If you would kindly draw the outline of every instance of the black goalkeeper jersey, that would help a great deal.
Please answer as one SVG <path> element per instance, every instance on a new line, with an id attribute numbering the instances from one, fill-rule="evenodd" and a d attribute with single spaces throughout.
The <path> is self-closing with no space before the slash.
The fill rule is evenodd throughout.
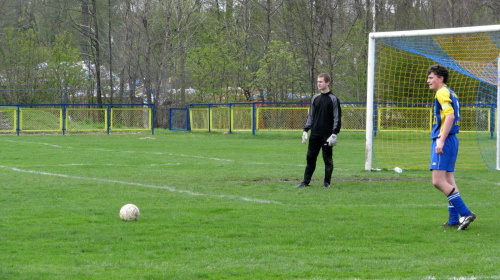
<path id="1" fill-rule="evenodd" d="M 327 93 L 322 93 L 314 95 L 311 101 L 311 105 L 308 117 L 303 131 L 311 131 L 311 135 L 317 135 L 327 137 L 333 134 L 339 134 L 341 127 L 341 113 L 340 100 L 330 91 Z"/>

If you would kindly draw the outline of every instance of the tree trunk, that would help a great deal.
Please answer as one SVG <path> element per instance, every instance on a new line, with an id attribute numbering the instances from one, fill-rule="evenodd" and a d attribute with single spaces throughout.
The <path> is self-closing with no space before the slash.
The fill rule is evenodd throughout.
<path id="1" fill-rule="evenodd" d="M 93 27 L 93 32 L 90 33 L 94 35 L 91 38 L 92 44 L 94 51 L 94 59 L 96 79 L 96 96 L 98 104 L 102 104 L 102 98 L 101 75 L 101 58 L 100 51 L 99 34 L 99 30 L 97 14 L 96 0 L 92 0 L 92 14 L 91 12 Z"/>
<path id="2" fill-rule="evenodd" d="M 109 81 L 110 99 L 110 103 L 113 103 L 114 92 L 113 75 L 113 53 L 112 44 L 113 46 L 112 37 L 112 25 L 111 14 L 112 16 L 111 7 L 111 0 L 108 0 L 108 39 L 109 59 Z"/>

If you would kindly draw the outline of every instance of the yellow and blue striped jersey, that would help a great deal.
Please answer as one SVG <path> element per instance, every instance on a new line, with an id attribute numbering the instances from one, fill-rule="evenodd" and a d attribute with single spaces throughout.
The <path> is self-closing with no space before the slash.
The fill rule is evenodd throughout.
<path id="1" fill-rule="evenodd" d="M 449 133 L 450 135 L 459 133 L 460 117 L 460 108 L 459 99 L 455 92 L 448 87 L 449 86 L 444 86 L 436 92 L 434 101 L 433 116 L 433 123 L 431 135 L 431 139 L 435 139 L 441 136 L 443 128 L 443 123 L 446 116 L 450 114 L 454 114 L 455 118 L 454 122 L 451 128 Z"/>

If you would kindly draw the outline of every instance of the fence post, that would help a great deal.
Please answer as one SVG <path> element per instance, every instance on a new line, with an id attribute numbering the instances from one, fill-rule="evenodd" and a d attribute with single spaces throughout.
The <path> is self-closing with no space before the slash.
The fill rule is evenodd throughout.
<path id="1" fill-rule="evenodd" d="M 491 104 L 490 107 L 490 137 L 493 139 L 495 135 L 495 104 Z"/>
<path id="2" fill-rule="evenodd" d="M 151 130 L 152 135 L 154 135 L 154 131 L 155 119 L 155 105 L 153 102 L 151 105 L 152 112 L 151 121 L 151 129 L 152 131 Z"/>
<path id="3" fill-rule="evenodd" d="M 169 108 L 169 130 L 172 130 L 172 116 L 173 108 Z"/>
<path id="4" fill-rule="evenodd" d="M 190 120 L 190 112 L 191 106 L 188 107 L 186 118 L 187 120 L 187 130 L 190 131 L 191 131 Z"/>
<path id="5" fill-rule="evenodd" d="M 211 132 L 211 127 L 212 123 L 211 116 L 211 110 L 212 104 L 209 104 L 208 107 L 208 132 Z"/>
<path id="6" fill-rule="evenodd" d="M 112 119 L 111 116 L 111 106 L 109 105 L 107 105 L 107 113 L 108 111 L 107 118 L 107 132 L 108 136 L 110 134 L 111 120 Z"/>
<path id="7" fill-rule="evenodd" d="M 252 104 L 252 134 L 255 135 L 256 133 L 256 104 L 254 101 Z"/>
<path id="8" fill-rule="evenodd" d="M 64 103 L 62 106 L 62 134 L 65 135 L 66 125 L 66 106 Z"/>
<path id="9" fill-rule="evenodd" d="M 21 122 L 20 113 L 20 105 L 17 105 L 16 116 L 17 114 L 16 119 L 17 117 L 16 130 L 17 136 L 21 135 L 20 134 L 20 120 Z"/>
<path id="10" fill-rule="evenodd" d="M 233 127 L 232 120 L 232 105 L 234 104 L 230 103 L 229 106 L 228 115 L 229 113 L 229 132 L 231 135 L 232 131 L 232 125 Z"/>

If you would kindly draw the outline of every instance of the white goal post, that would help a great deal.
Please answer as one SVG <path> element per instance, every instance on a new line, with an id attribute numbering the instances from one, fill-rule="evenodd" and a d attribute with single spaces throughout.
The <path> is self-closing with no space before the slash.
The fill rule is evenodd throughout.
<path id="1" fill-rule="evenodd" d="M 408 56 L 420 57 L 424 57 L 424 64 L 428 62 L 433 62 L 433 64 L 443 64 L 451 70 L 461 73 L 455 75 L 461 75 L 470 80 L 479 81 L 478 83 L 486 84 L 490 89 L 496 87 L 496 104 L 491 104 L 492 113 L 485 113 L 487 109 L 483 109 L 481 119 L 490 118 L 484 121 L 488 127 L 481 131 L 482 135 L 491 134 L 488 140 L 488 145 L 492 146 L 492 142 L 496 136 L 496 153 L 495 162 L 496 166 L 489 168 L 500 170 L 500 42 L 500 25 L 491 25 L 489 26 L 483 26 L 405 31 L 383 32 L 373 32 L 369 34 L 368 50 L 367 79 L 366 137 L 365 170 L 369 171 L 374 169 L 379 166 L 374 166 L 374 139 L 381 130 L 388 128 L 379 123 L 381 118 L 380 113 L 377 108 L 382 101 L 377 100 L 376 83 L 383 79 L 377 78 L 381 75 L 386 75 L 384 70 L 376 68 L 377 64 L 381 59 L 377 55 L 380 45 L 384 44 L 389 46 L 392 50 L 382 52 L 382 56 L 388 53 L 408 53 Z M 484 37 L 488 37 L 484 34 L 494 34 L 495 38 L 490 40 L 494 42 L 487 47 L 489 52 L 487 56 L 490 58 L 492 53 L 496 52 L 495 58 L 488 61 L 488 66 L 483 66 L 485 59 L 475 60 L 469 59 L 468 51 L 476 52 L 476 48 L 481 48 L 474 43 L 476 39 L 471 39 L 470 46 L 462 47 L 470 42 L 466 40 L 462 41 L 464 37 L 474 33 L 483 34 Z M 407 105 L 398 105 L 405 103 L 400 100 L 394 102 L 398 93 L 394 93 L 393 98 L 388 101 L 385 99 L 383 104 L 390 104 L 386 110 L 390 110 L 392 115 L 387 114 L 382 117 L 390 118 L 395 115 L 394 111 L 396 106 L 403 106 L 405 111 L 398 113 L 400 119 L 411 110 Z M 405 77 L 405 82 L 393 81 L 390 84 L 384 80 L 385 84 L 383 88 L 377 91 L 386 92 L 400 90 L 401 92 L 412 88 L 410 87 L 396 89 L 392 86 L 401 83 L 405 83 L 418 75 L 413 72 L 412 77 Z M 448 35 L 453 38 L 455 45 L 453 51 L 457 50 L 457 56 L 461 56 L 460 61 L 447 52 L 451 47 L 443 42 Z M 405 100 L 413 100 L 408 102 L 414 104 L 418 104 L 420 110 L 431 110 L 428 104 L 424 104 L 418 98 L 412 99 L 415 95 L 411 95 Z M 437 48 L 443 58 L 439 57 L 436 60 L 433 55 L 428 55 L 427 50 L 433 47 Z M 403 127 L 403 125 L 393 125 L 393 130 L 400 132 L 406 130 L 416 130 L 411 127 Z M 420 38 L 426 38 L 425 42 L 415 48 L 412 46 L 406 48 L 406 44 L 413 44 Z M 477 97 L 475 102 L 468 101 L 471 105 L 469 110 L 478 110 Z M 485 72 L 488 67 L 488 79 L 480 75 L 476 75 L 476 71 L 481 71 Z M 426 97 L 429 103 L 433 102 L 432 97 L 429 101 L 429 93 L 423 93 L 421 98 Z M 403 145 L 411 146 L 409 138 L 405 136 Z M 426 79 L 418 76 L 418 81 L 426 86 Z M 470 129 L 470 131 L 466 131 L 464 135 L 473 135 L 467 132 L 477 132 L 478 129 Z M 424 67 L 428 67 L 433 65 L 429 63 L 428 65 L 420 65 L 418 72 Z M 394 75 L 396 67 L 392 67 L 389 74 Z M 453 89 L 460 95 L 460 92 L 452 86 L 449 86 Z M 466 63 L 470 63 L 471 68 L 467 68 Z M 490 71 L 492 66 L 496 68 L 495 71 Z M 476 122 L 481 118 L 475 115 Z M 488 155 L 495 156 L 492 150 Z M 493 99 L 488 99 L 490 103 L 494 103 Z M 401 60 L 404 55 L 402 55 L 397 58 Z M 429 143 L 428 146 L 430 150 L 430 139 L 428 138 Z M 397 67 L 404 68 L 405 64 Z M 445 65 L 448 60 L 450 65 Z M 426 77 L 426 71 L 422 74 Z M 497 76 L 490 79 L 489 76 Z M 428 131 L 430 134 L 430 127 L 428 126 Z M 397 155 L 401 158 L 405 155 Z M 386 43 L 390 40 L 394 40 L 389 43 Z M 484 101 L 483 97 L 479 102 Z M 429 150 L 424 151 L 429 154 Z M 472 70 L 471 67 L 477 67 Z M 426 41 L 429 46 L 425 45 Z M 423 134 L 422 130 L 419 133 Z"/>

